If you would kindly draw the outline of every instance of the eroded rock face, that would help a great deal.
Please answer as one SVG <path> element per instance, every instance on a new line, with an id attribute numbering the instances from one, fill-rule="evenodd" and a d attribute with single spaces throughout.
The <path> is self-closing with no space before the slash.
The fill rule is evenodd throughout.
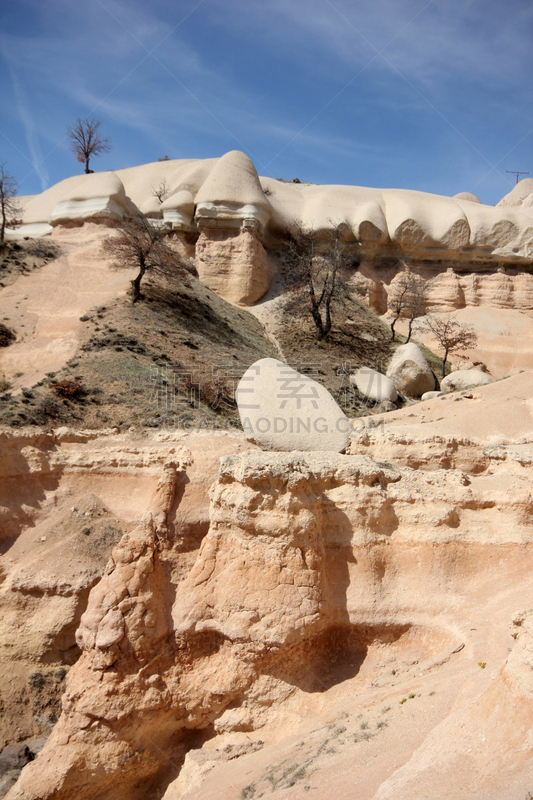
<path id="1" fill-rule="evenodd" d="M 71 672 L 63 702 L 63 714 L 38 761 L 26 768 L 9 798 L 93 798 L 96 794 L 115 800 L 132 797 L 131 790 L 141 780 L 147 786 L 164 769 L 168 771 L 168 753 L 175 735 L 186 728 L 206 729 L 233 700 L 243 699 L 265 669 L 274 669 L 287 649 L 347 622 L 336 574 L 328 576 L 327 531 L 337 518 L 323 492 L 345 482 L 369 495 L 381 495 L 388 482 L 400 476 L 392 470 L 382 469 L 366 458 L 337 457 L 276 454 L 254 457 L 254 451 L 222 460 L 219 480 L 212 489 L 212 528 L 193 569 L 175 594 L 165 574 L 170 545 L 165 519 L 184 474 L 183 463 L 168 464 L 148 513 L 136 530 L 125 536 L 114 551 L 101 581 L 92 594 L 77 636 L 83 655 Z"/>
<path id="2" fill-rule="evenodd" d="M 222 458 L 218 478 L 211 490 L 211 525 L 192 568 L 176 585 L 169 570 L 175 545 L 167 517 L 189 469 L 187 454 L 168 462 L 147 514 L 136 529 L 124 537 L 112 555 L 100 584 L 93 591 L 77 637 L 84 654 L 69 674 L 61 718 L 40 757 L 24 769 L 8 800 L 127 799 L 146 797 L 146 788 L 164 787 L 177 776 L 185 753 L 204 731 L 252 730 L 264 723 L 265 714 L 293 693 L 321 691 L 350 676 L 349 663 L 362 661 L 371 644 L 401 641 L 413 625 L 442 613 L 443 603 L 455 604 L 438 576 L 418 612 L 406 598 L 403 572 L 432 556 L 436 542 L 449 548 L 455 572 L 461 572 L 466 542 L 477 542 L 478 530 L 493 541 L 527 543 L 531 497 L 513 496 L 512 534 L 501 530 L 501 516 L 494 520 L 493 505 L 504 502 L 484 480 L 477 486 L 460 471 L 418 473 L 378 464 L 366 457 L 311 453 L 266 453 L 251 451 Z M 424 496 L 424 504 L 413 503 L 413 498 Z M 469 521 L 474 512 L 478 515 L 475 527 Z"/>
<path id="3" fill-rule="evenodd" d="M 232 229 L 203 228 L 196 246 L 196 266 L 199 278 L 203 283 L 229 302 L 245 305 L 250 305 L 264 295 L 270 284 L 274 270 L 260 241 L 256 227 L 252 225 L 238 230 Z"/>

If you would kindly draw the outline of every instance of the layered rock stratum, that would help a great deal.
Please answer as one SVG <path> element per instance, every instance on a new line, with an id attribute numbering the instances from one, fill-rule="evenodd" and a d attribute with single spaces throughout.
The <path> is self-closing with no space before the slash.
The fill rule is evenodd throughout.
<path id="1" fill-rule="evenodd" d="M 354 792 L 361 798 L 502 798 L 527 796 L 533 752 L 528 732 L 533 714 L 530 599 L 533 430 L 528 373 L 462 395 L 444 395 L 422 404 L 414 425 L 408 408 L 383 417 L 355 420 L 350 455 L 304 452 L 266 453 L 249 445 L 240 434 L 153 433 L 132 441 L 127 434 L 75 434 L 66 430 L 40 438 L 21 433 L 4 437 L 22 494 L 56 476 L 33 512 L 33 528 L 22 514 L 12 524 L 10 545 L 29 555 L 6 562 L 2 596 L 22 634 L 15 655 L 8 650 L 2 659 L 36 660 L 34 626 L 26 604 L 12 606 L 12 596 L 29 597 L 18 576 L 23 570 L 25 586 L 40 587 L 40 603 L 34 607 L 42 644 L 40 659 L 58 667 L 56 598 L 67 597 L 77 611 L 76 643 L 82 655 L 68 671 L 61 715 L 42 753 L 26 767 L 7 798 L 180 798 L 299 797 L 311 790 L 318 798 Z M 88 600 L 66 535 L 58 531 L 57 515 L 78 513 L 87 487 L 124 530 L 119 542 L 109 544 L 107 566 L 96 566 Z M 61 547 L 63 575 L 51 574 Z M 71 636 L 67 613 L 62 613 L 63 636 Z M 38 566 L 32 558 L 36 546 L 41 547 Z"/>
<path id="2" fill-rule="evenodd" d="M 225 800 L 356 797 L 361 800 L 527 800 L 533 792 L 533 613 L 531 609 L 533 416 L 531 392 L 533 285 L 531 272 L 533 181 L 523 181 L 493 209 L 466 192 L 450 199 L 417 192 L 289 183 L 259 176 L 247 156 L 234 150 L 219 159 L 173 161 L 69 179 L 33 198 L 24 198 L 24 224 L 14 236 L 47 236 L 62 249 L 58 257 L 2 288 L 4 318 L 18 336 L 0 358 L 23 414 L 7 411 L 0 437 L 0 717 L 0 794 L 12 800 Z M 338 278 L 382 315 L 388 314 L 389 292 L 414 270 L 425 284 L 424 312 L 451 314 L 478 330 L 478 346 L 466 356 L 484 384 L 432 397 L 390 412 L 348 419 L 341 441 L 319 452 L 310 440 L 266 452 L 273 443 L 232 428 L 219 406 L 232 400 L 216 385 L 203 411 L 227 429 L 199 431 L 189 424 L 176 428 L 161 418 L 178 396 L 169 389 L 171 352 L 180 353 L 176 370 L 196 369 L 209 345 L 215 369 L 242 378 L 238 353 L 279 365 L 288 360 L 278 339 L 284 238 L 293 222 L 316 230 L 320 248 L 333 224 L 343 226 L 343 247 L 352 257 Z M 167 228 L 175 246 L 194 262 L 202 285 L 192 278 L 164 296 L 164 315 L 158 305 L 157 341 L 150 340 L 150 313 L 161 300 L 154 288 L 136 312 L 145 336 L 117 332 L 127 280 L 108 268 L 100 244 L 110 233 L 104 225 L 139 211 Z M 69 380 L 103 376 L 113 388 L 120 369 L 138 377 L 157 369 L 157 411 L 148 424 L 140 413 L 105 430 L 97 392 L 89 429 L 71 402 L 72 425 L 24 426 L 38 390 L 49 394 L 50 381 L 67 363 Z M 370 332 L 348 318 L 343 335 L 374 354 L 358 392 L 371 394 L 390 361 L 379 361 L 391 337 L 377 318 Z M 275 376 L 259 386 L 258 414 L 272 415 Z M 179 398 L 180 413 L 193 411 L 196 385 L 189 371 L 188 395 Z M 352 389 L 359 379 L 343 358 L 333 364 Z M 160 346 L 177 331 L 169 320 L 180 314 L 180 351 Z M 305 368 L 321 381 L 318 346 Z M 414 379 L 420 370 L 412 359 L 396 378 Z M 80 347 L 80 323 L 90 317 L 91 331 Z M 429 388 L 435 371 L 423 364 Z M 95 347 L 90 365 L 79 356 Z M 323 349 L 322 362 L 341 351 Z M 8 391 L 0 399 L 8 409 L 13 398 Z M 162 203 L 152 189 L 165 186 Z"/>
<path id="3" fill-rule="evenodd" d="M 259 176 L 251 160 L 241 151 L 232 151 L 217 159 L 164 161 L 116 171 L 68 178 L 39 194 L 20 199 L 24 207 L 23 226 L 9 234 L 13 238 L 48 235 L 57 226 L 79 225 L 86 221 L 110 221 L 141 212 L 182 236 L 198 235 L 199 276 L 207 285 L 232 302 L 251 304 L 267 292 L 274 270 L 263 248 L 272 249 L 281 246 L 288 229 L 295 225 L 327 234 L 334 224 L 343 227 L 343 239 L 360 268 L 352 280 L 370 305 L 381 313 L 387 312 L 387 295 L 391 281 L 406 268 L 415 268 L 429 283 L 426 299 L 427 311 L 453 310 L 476 305 L 533 310 L 533 278 L 528 270 L 533 258 L 533 196 L 531 179 L 524 179 L 494 207 L 482 204 L 475 196 L 463 192 L 452 198 L 410 190 L 291 183 Z M 153 193 L 158 186 L 164 189 L 161 203 Z"/>

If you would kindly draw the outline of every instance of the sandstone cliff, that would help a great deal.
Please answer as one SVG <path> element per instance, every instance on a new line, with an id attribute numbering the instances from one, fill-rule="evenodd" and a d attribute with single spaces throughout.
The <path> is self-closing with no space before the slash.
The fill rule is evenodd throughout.
<path id="1" fill-rule="evenodd" d="M 456 453 L 455 464 L 443 462 L 436 437 L 423 469 L 408 468 L 420 444 L 407 442 L 391 426 L 389 450 L 405 454 L 396 467 L 363 456 L 249 451 L 243 440 L 222 435 L 208 460 L 202 437 L 160 435 L 131 447 L 124 436 L 85 443 L 47 439 L 34 445 L 33 468 L 40 475 L 43 449 L 65 466 L 68 482 L 90 476 L 95 491 L 124 518 L 126 503 L 120 482 L 144 479 L 144 489 L 127 518 L 139 517 L 114 548 L 101 578 L 91 592 L 76 635 L 82 655 L 69 672 L 61 717 L 43 751 L 24 771 L 8 799 L 21 798 L 213 798 L 254 797 L 271 788 L 274 797 L 315 787 L 318 797 L 349 792 L 356 780 L 362 798 L 410 797 L 420 774 L 430 797 L 460 796 L 443 792 L 443 773 L 457 788 L 469 762 L 433 758 L 436 741 L 452 759 L 456 727 L 474 695 L 482 698 L 469 714 L 462 738 L 474 737 L 483 709 L 510 692 L 524 722 L 510 739 L 516 788 L 526 789 L 527 762 L 531 755 L 524 726 L 530 712 L 530 648 L 527 617 L 512 612 L 529 586 L 532 555 L 530 465 L 517 419 L 524 397 L 487 455 L 474 435 L 455 444 L 441 424 L 441 445 Z M 476 746 L 484 772 L 469 784 L 469 798 L 505 798 L 495 735 Z M 502 383 L 475 390 L 490 400 L 484 411 L 488 438 L 499 425 L 496 396 Z M 450 424 L 460 411 L 448 396 L 426 404 Z M 508 627 L 514 614 L 518 642 L 508 661 Z M 383 437 L 375 439 L 377 458 L 387 457 Z M 523 395 L 525 376 L 517 376 L 515 396 Z M 356 431 L 351 448 L 360 453 L 364 442 Z M 376 755 L 372 768 L 365 767 L 369 752 Z M 214 478 L 207 506 L 206 485 Z"/>

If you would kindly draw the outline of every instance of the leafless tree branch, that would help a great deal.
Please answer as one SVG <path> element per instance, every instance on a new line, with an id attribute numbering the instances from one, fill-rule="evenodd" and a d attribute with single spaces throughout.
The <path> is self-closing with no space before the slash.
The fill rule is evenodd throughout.
<path id="1" fill-rule="evenodd" d="M 0 162 L 0 242 L 4 242 L 5 236 L 5 231 L 7 228 L 14 229 L 18 227 L 22 224 L 22 207 L 17 199 L 18 191 L 18 181 L 5 169 L 5 162 Z"/>
<path id="2" fill-rule="evenodd" d="M 461 324 L 450 316 L 446 318 L 427 316 L 424 320 L 418 323 L 416 327 L 418 332 L 430 332 L 444 351 L 442 370 L 442 377 L 445 377 L 445 367 L 449 353 L 461 350 L 465 350 L 472 349 L 477 344 L 477 334 L 472 326 Z"/>
<path id="3" fill-rule="evenodd" d="M 67 127 L 67 137 L 69 140 L 69 147 L 80 163 L 84 163 L 86 174 L 93 172 L 89 167 L 90 158 L 111 151 L 111 138 L 102 136 L 99 129 L 101 124 L 100 120 L 77 118 L 75 125 Z"/>
<path id="4" fill-rule="evenodd" d="M 119 235 L 107 237 L 104 243 L 104 252 L 113 259 L 113 266 L 119 268 L 138 269 L 138 273 L 132 282 L 132 303 L 136 302 L 141 296 L 140 288 L 142 279 L 146 273 L 162 276 L 168 279 L 176 278 L 182 274 L 185 269 L 189 269 L 191 265 L 170 247 L 165 240 L 165 233 L 163 229 L 154 225 L 141 213 L 134 217 L 128 218 L 116 223 L 114 227 Z"/>

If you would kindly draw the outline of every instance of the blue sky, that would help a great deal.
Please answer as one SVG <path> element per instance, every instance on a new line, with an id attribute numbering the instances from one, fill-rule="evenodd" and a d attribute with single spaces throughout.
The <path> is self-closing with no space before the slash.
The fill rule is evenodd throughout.
<path id="1" fill-rule="evenodd" d="M 82 116 L 100 119 L 102 133 L 112 138 L 113 149 L 90 164 L 96 170 L 117 169 L 157 160 L 165 154 L 172 158 L 208 158 L 236 148 L 248 153 L 260 174 L 311 182 L 414 189 L 448 195 L 468 190 L 494 205 L 516 182 L 506 169 L 533 171 L 533 3 L 529 0 L 199 0 L 127 0 L 18 0 L 3 3 L 0 24 L 0 63 L 3 100 L 0 106 L 0 158 L 19 182 L 21 194 L 33 194 L 81 170 L 65 139 L 66 127 Z"/>

